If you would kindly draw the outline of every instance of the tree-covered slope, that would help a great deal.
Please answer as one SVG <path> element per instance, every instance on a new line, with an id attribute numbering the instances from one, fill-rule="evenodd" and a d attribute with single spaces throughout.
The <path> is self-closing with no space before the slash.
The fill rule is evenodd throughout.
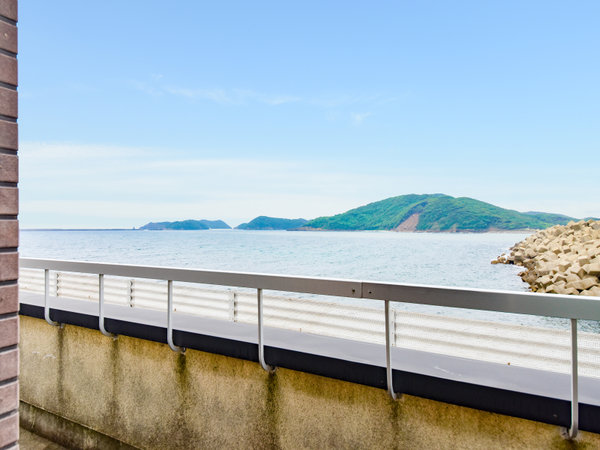
<path id="1" fill-rule="evenodd" d="M 397 229 L 424 231 L 486 231 L 492 229 L 505 230 L 530 229 L 542 229 L 559 223 L 564 224 L 573 219 L 566 216 L 542 213 L 522 213 L 507 209 L 466 197 L 456 198 L 442 194 L 428 194 L 420 195 L 412 194 L 389 198 L 363 206 L 335 216 L 317 218 L 307 223 L 304 228 L 331 230 L 386 230 Z"/>
<path id="2" fill-rule="evenodd" d="M 217 220 L 213 221 L 209 220 L 182 220 L 184 221 L 164 222 L 151 222 L 139 228 L 141 230 L 197 230 L 220 229 L 230 229 L 231 227 L 221 220 Z"/>
<path id="3" fill-rule="evenodd" d="M 244 223 L 235 228 L 243 230 L 288 230 L 298 228 L 304 226 L 308 221 L 305 219 L 293 219 L 277 218 L 264 216 L 260 216 L 247 223 Z"/>
<path id="4" fill-rule="evenodd" d="M 536 217 L 541 220 L 545 222 L 551 223 L 554 225 L 563 225 L 567 224 L 570 220 L 576 220 L 571 217 L 559 214 L 558 214 L 531 211 L 523 213 L 529 215 Z"/>

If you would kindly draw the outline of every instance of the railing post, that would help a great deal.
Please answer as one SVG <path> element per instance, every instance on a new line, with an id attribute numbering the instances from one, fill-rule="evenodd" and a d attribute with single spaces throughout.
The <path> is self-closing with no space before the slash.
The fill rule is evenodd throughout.
<path id="1" fill-rule="evenodd" d="M 54 326 L 58 326 L 62 327 L 63 325 L 55 321 L 51 320 L 50 315 L 49 297 L 50 285 L 50 280 L 49 269 L 44 269 L 44 318 L 50 325 Z"/>
<path id="2" fill-rule="evenodd" d="M 116 339 L 117 337 L 116 335 L 107 331 L 105 327 L 104 308 L 104 274 L 99 274 L 99 329 L 103 335 Z"/>
<path id="3" fill-rule="evenodd" d="M 168 304 L 167 307 L 167 342 L 172 351 L 184 353 L 186 348 L 174 345 L 173 338 L 172 316 L 173 306 L 173 281 L 168 279 L 167 284 Z"/>
<path id="4" fill-rule="evenodd" d="M 259 362 L 261 366 L 265 371 L 270 372 L 275 372 L 275 367 L 266 364 L 264 357 L 263 329 L 263 289 L 257 289 L 258 319 L 258 354 Z"/>
<path id="5" fill-rule="evenodd" d="M 393 376 L 391 360 L 391 343 L 393 338 L 391 334 L 395 331 L 392 322 L 392 317 L 393 317 L 390 313 L 390 302 L 387 300 L 385 300 L 385 331 L 386 353 L 386 365 L 387 387 L 388 392 L 390 396 L 393 400 L 397 400 L 397 396 L 394 390 L 393 385 Z"/>
<path id="6" fill-rule="evenodd" d="M 579 414 L 578 401 L 578 355 L 577 332 L 577 319 L 571 319 L 571 425 L 567 432 L 570 439 L 574 439 L 578 433 L 578 418 Z"/>

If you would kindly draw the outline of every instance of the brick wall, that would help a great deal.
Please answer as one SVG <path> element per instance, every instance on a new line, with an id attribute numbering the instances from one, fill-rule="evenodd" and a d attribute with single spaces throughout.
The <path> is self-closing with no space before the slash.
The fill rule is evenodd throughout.
<path id="1" fill-rule="evenodd" d="M 17 0 L 0 0 L 0 449 L 16 447 L 18 438 L 18 407 L 19 403 L 18 374 L 19 359 L 18 348 L 18 292 L 17 287 L 18 265 L 18 223 L 17 219 L 18 209 L 18 159 L 17 154 L 18 144 L 17 121 L 18 114 L 17 91 Z"/>

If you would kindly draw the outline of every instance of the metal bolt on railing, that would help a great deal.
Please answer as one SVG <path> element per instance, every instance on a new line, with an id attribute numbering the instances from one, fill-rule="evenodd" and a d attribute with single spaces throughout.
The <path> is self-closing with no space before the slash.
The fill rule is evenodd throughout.
<path id="1" fill-rule="evenodd" d="M 104 306 L 104 274 L 99 274 L 99 300 L 98 298 L 99 304 L 99 329 L 103 335 L 117 339 L 117 335 L 114 334 L 107 331 L 105 327 Z"/>
<path id="2" fill-rule="evenodd" d="M 237 322 L 237 312 L 238 307 L 237 302 L 238 304 L 237 293 L 234 291 L 230 291 L 229 294 L 229 320 L 233 322 Z"/>
<path id="3" fill-rule="evenodd" d="M 167 304 L 167 342 L 172 351 L 184 353 L 186 348 L 175 345 L 173 339 L 172 314 L 173 310 L 173 281 L 168 279 L 167 284 Z"/>
<path id="4" fill-rule="evenodd" d="M 129 281 L 128 288 L 128 302 L 130 307 L 134 307 L 135 303 L 134 294 L 134 287 L 135 283 L 134 279 L 130 279 Z"/>
<path id="5" fill-rule="evenodd" d="M 55 296 L 58 297 L 59 295 L 59 282 L 60 272 L 56 271 L 55 274 Z"/>
<path id="6" fill-rule="evenodd" d="M 259 362 L 261 366 L 265 371 L 270 372 L 274 372 L 276 368 L 270 365 L 265 362 L 264 354 L 263 331 L 263 289 L 257 289 L 258 321 L 258 354 Z"/>

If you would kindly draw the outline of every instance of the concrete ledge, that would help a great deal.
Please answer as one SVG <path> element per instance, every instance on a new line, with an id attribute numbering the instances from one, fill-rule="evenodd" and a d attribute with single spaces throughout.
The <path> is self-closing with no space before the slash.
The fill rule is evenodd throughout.
<path id="1" fill-rule="evenodd" d="M 111 437 L 93 430 L 90 428 L 64 418 L 28 403 L 21 401 L 19 411 L 20 426 L 25 429 L 35 434 L 67 448 L 88 449 L 128 450 L 137 448 L 126 444 Z"/>
<path id="2" fill-rule="evenodd" d="M 21 397 L 23 401 L 136 447 L 153 449 L 178 448 L 432 448 L 440 449 L 551 448 L 600 448 L 600 435 L 582 432 L 575 442 L 564 440 L 560 427 L 407 395 L 393 402 L 384 390 L 279 367 L 275 374 L 268 374 L 254 362 L 190 349 L 184 354 L 175 353 L 165 344 L 120 335 L 116 340 L 103 336 L 98 331 L 77 326 L 53 327 L 42 320 L 21 315 L 21 350 L 22 360 Z"/>
<path id="3" fill-rule="evenodd" d="M 434 400 L 566 427 L 570 422 L 570 379 L 568 375 L 478 361 L 393 347 L 394 385 L 397 391 Z M 384 348 L 379 345 L 320 336 L 266 327 L 265 334 L 268 345 L 264 348 L 267 362 L 276 366 L 378 388 L 386 390 L 385 360 Z M 188 348 L 257 362 L 256 326 L 209 319 L 181 314 L 174 314 L 174 336 L 175 344 Z M 113 333 L 162 343 L 166 343 L 166 314 L 156 311 L 106 304 L 106 328 Z M 96 302 L 51 297 L 51 316 L 52 320 L 98 330 L 97 306 Z M 600 433 L 600 379 L 580 377 L 580 429 Z M 43 319 L 43 295 L 22 292 L 20 314 Z"/>

